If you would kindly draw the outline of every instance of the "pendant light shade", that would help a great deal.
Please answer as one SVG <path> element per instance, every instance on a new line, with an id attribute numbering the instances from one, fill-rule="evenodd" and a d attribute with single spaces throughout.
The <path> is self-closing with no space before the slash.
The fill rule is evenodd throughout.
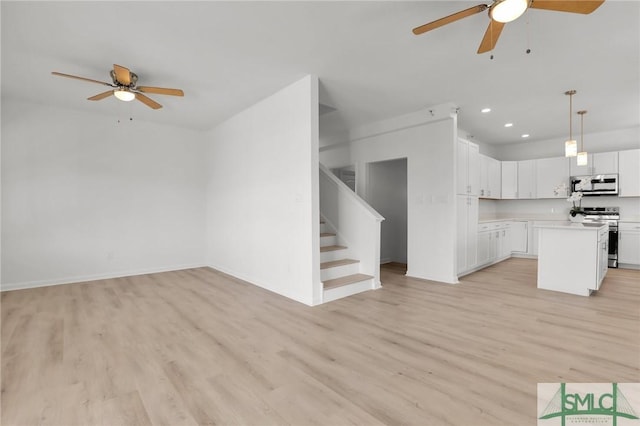
<path id="1" fill-rule="evenodd" d="M 576 90 L 570 90 L 564 93 L 568 95 L 570 100 L 569 117 L 569 139 L 565 143 L 565 157 L 575 157 L 577 154 L 577 142 L 572 137 L 572 95 L 576 94 Z"/>
<path id="2" fill-rule="evenodd" d="M 575 140 L 567 140 L 565 143 L 565 156 L 568 157 L 573 157 L 577 156 L 578 151 L 577 148 L 577 141 Z"/>
<path id="3" fill-rule="evenodd" d="M 586 110 L 582 110 L 577 112 L 581 117 L 581 135 L 580 152 L 577 153 L 577 165 L 581 166 L 585 166 L 588 165 L 588 154 L 585 150 L 584 152 L 583 141 L 583 122 L 584 116 L 587 112 Z"/>

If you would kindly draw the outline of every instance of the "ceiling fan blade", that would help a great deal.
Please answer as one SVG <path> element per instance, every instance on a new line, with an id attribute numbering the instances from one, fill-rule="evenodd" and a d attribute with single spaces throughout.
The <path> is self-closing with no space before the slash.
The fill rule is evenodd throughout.
<path id="1" fill-rule="evenodd" d="M 139 86 L 135 89 L 141 92 L 167 95 L 178 96 L 184 96 L 184 92 L 179 89 L 165 88 L 155 87 L 143 86 Z"/>
<path id="2" fill-rule="evenodd" d="M 125 67 L 115 64 L 114 65 L 114 72 L 116 76 L 117 81 L 123 85 L 128 87 L 131 83 L 131 74 L 129 69 Z"/>
<path id="3" fill-rule="evenodd" d="M 480 54 L 494 49 L 500 35 L 503 29 L 505 24 L 494 20 L 491 20 L 484 35 L 483 39 L 478 49 L 477 53 Z"/>
<path id="4" fill-rule="evenodd" d="M 158 109 L 163 108 L 161 107 L 163 106 L 144 95 L 140 93 L 136 93 L 136 99 L 153 109 Z"/>
<path id="5" fill-rule="evenodd" d="M 604 0 L 583 0 L 579 1 L 551 0 L 532 0 L 532 1 L 529 7 L 531 8 L 567 12 L 585 14 L 589 14 L 596 10 L 600 6 L 604 3 Z"/>
<path id="6" fill-rule="evenodd" d="M 412 30 L 415 35 L 419 35 L 445 25 L 452 23 L 456 21 L 464 18 L 481 12 L 487 9 L 487 5 L 481 3 L 480 5 L 469 8 L 429 23 L 417 27 Z"/>
<path id="7" fill-rule="evenodd" d="M 88 98 L 88 100 L 96 101 L 101 100 L 112 95 L 113 95 L 113 90 L 109 90 L 109 91 L 104 92 L 93 96 Z"/>
<path id="8" fill-rule="evenodd" d="M 110 83 L 104 82 L 96 80 L 86 78 L 57 72 L 52 72 L 52 75 L 75 79 L 82 80 L 95 83 L 112 87 L 115 87 Z"/>

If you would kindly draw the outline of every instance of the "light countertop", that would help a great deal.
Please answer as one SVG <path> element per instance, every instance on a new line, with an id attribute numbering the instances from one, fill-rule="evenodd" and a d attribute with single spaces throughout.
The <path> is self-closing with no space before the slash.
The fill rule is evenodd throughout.
<path id="1" fill-rule="evenodd" d="M 577 231 L 593 231 L 597 232 L 608 227 L 608 223 L 590 223 L 586 224 L 580 223 L 573 223 L 568 221 L 561 223 L 555 223 L 543 224 L 535 225 L 535 228 L 550 229 L 559 229 Z"/>

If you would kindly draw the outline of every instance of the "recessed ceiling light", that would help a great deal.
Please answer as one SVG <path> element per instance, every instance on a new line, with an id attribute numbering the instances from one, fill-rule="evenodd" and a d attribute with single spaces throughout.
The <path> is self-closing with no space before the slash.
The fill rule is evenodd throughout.
<path id="1" fill-rule="evenodd" d="M 484 108 L 480 111 L 483 113 L 487 113 L 491 111 L 491 108 Z"/>
<path id="2" fill-rule="evenodd" d="M 512 127 L 513 125 L 513 123 L 507 123 L 503 126 L 506 127 Z"/>
<path id="3" fill-rule="evenodd" d="M 522 134 L 521 137 L 523 138 L 527 138 L 531 135 L 527 134 Z"/>

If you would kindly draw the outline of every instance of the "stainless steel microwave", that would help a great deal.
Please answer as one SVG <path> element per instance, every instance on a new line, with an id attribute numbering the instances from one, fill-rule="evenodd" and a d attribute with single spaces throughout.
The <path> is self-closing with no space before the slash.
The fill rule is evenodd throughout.
<path id="1" fill-rule="evenodd" d="M 618 195 L 618 174 L 599 174 L 601 175 L 577 176 L 571 176 L 571 192 L 582 192 L 584 196 Z"/>

